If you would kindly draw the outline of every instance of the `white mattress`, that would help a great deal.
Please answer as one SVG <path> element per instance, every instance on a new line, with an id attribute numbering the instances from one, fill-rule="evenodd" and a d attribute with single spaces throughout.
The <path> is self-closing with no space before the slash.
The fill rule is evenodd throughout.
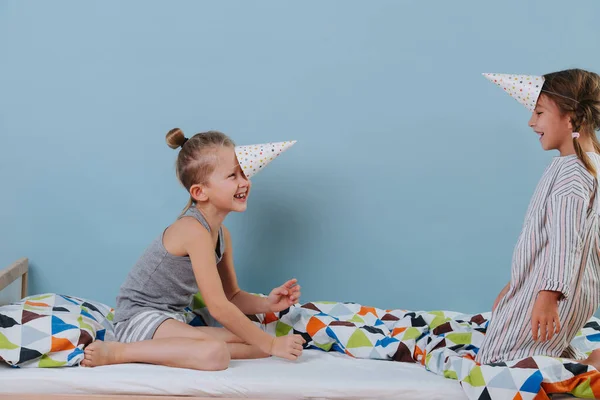
<path id="1" fill-rule="evenodd" d="M 141 364 L 129 364 L 90 368 L 80 368 L 18 369 L 0 366 L 0 393 L 91 394 L 118 394 L 171 395 L 297 399 L 304 398 L 337 399 L 467 399 L 457 381 L 443 378 L 425 370 L 419 365 L 388 361 L 354 359 L 338 353 L 327 353 L 316 350 L 306 350 L 298 361 L 290 362 L 276 358 L 232 361 L 228 370 L 216 372 L 205 372 Z"/>

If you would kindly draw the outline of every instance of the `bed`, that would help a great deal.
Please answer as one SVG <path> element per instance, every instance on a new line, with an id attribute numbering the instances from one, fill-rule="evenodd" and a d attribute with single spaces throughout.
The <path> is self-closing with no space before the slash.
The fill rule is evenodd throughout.
<path id="1" fill-rule="evenodd" d="M 25 394 L 50 395 L 62 398 L 67 394 L 75 395 L 79 398 L 88 398 L 89 394 L 105 395 L 104 399 L 120 399 L 135 395 L 190 396 L 197 399 L 204 398 L 307 399 L 467 399 L 457 381 L 449 380 L 435 375 L 414 364 L 355 359 L 336 353 L 328 353 L 317 350 L 307 350 L 300 360 L 294 363 L 276 359 L 233 361 L 229 369 L 219 372 L 203 372 L 150 365 L 132 364 L 91 368 L 72 367 L 66 368 L 15 369 L 8 367 L 0 369 L 0 392 L 13 394 L 2 399 L 22 399 Z"/>
<path id="2" fill-rule="evenodd" d="M 210 398 L 231 399 L 241 398 L 260 399 L 284 398 L 289 399 L 467 399 L 457 380 L 443 378 L 425 370 L 421 365 L 408 363 L 353 358 L 339 353 L 316 350 L 306 350 L 299 361 L 291 362 L 275 358 L 233 361 L 227 371 L 207 372 L 139 364 L 130 364 L 89 368 L 76 367 L 58 368 L 12 368 L 5 364 L 0 366 L 0 397 L 5 400 L 47 399 L 94 399 L 111 400 L 126 399 L 130 400 L 178 398 L 182 396 L 191 399 L 206 399 Z M 0 292 L 11 290 L 23 299 L 27 293 L 28 259 L 23 258 L 0 271 Z"/>

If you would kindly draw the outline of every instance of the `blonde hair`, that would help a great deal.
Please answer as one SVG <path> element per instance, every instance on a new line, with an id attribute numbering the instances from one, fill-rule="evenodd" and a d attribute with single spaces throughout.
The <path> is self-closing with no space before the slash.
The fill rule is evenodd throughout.
<path id="1" fill-rule="evenodd" d="M 188 139 L 185 136 L 182 130 L 178 128 L 173 128 L 166 135 L 166 142 L 169 147 L 173 149 L 180 149 L 176 162 L 176 174 L 179 181 L 188 192 L 193 185 L 206 183 L 208 179 L 216 167 L 218 159 L 215 151 L 222 147 L 226 147 L 235 148 L 235 142 L 222 132 L 216 131 L 209 131 L 196 134 Z M 188 202 L 181 214 L 183 214 L 196 203 L 190 194 Z"/>

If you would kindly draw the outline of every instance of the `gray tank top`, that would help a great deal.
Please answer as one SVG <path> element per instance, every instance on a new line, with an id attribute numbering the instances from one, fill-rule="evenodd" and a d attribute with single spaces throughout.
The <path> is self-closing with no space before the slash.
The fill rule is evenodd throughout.
<path id="1" fill-rule="evenodd" d="M 169 312 L 182 312 L 190 303 L 194 294 L 198 293 L 198 288 L 189 256 L 176 256 L 168 253 L 163 244 L 164 230 L 161 235 L 153 241 L 140 257 L 128 275 L 117 296 L 114 323 L 126 321 L 142 311 L 155 310 L 161 310 Z M 202 215 L 196 208 L 192 207 L 180 218 L 185 216 L 194 217 L 210 232 L 210 226 Z M 215 255 L 217 264 L 222 258 L 225 248 L 222 227 L 219 232 Z"/>

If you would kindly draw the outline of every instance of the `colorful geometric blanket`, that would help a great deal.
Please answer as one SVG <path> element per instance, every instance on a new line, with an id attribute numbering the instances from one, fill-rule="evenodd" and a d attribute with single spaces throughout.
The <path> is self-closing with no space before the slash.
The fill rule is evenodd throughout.
<path id="1" fill-rule="evenodd" d="M 314 302 L 296 306 L 277 314 L 273 313 L 249 316 L 268 333 L 279 336 L 295 333 L 300 334 L 308 341 L 305 347 L 340 352 L 353 357 L 419 363 L 435 374 L 459 381 L 469 399 L 513 399 L 517 400 L 548 399 L 551 394 L 563 393 L 582 398 L 600 398 L 600 374 L 596 369 L 570 360 L 538 356 L 495 365 L 479 365 L 473 361 L 484 337 L 490 314 L 468 315 L 445 311 L 418 312 L 403 310 L 385 310 L 352 303 L 326 302 Z M 571 343 L 587 355 L 600 346 L 600 320 L 593 317 Z"/>
<path id="2" fill-rule="evenodd" d="M 473 361 L 484 338 L 490 313 L 470 315 L 447 311 L 431 311 L 385 310 L 352 303 L 328 302 L 314 302 L 292 307 L 279 313 L 252 315 L 248 317 L 270 334 L 277 336 L 299 333 L 307 340 L 306 347 L 326 351 L 337 351 L 353 357 L 417 363 L 435 374 L 459 381 L 468 399 L 513 399 L 517 400 L 548 399 L 551 394 L 569 394 L 582 398 L 600 398 L 600 372 L 591 367 L 566 359 L 537 356 L 494 365 L 479 365 Z M 0 359 L 14 366 L 27 367 L 53 367 L 77 365 L 82 356 L 82 348 L 93 341 L 107 339 L 112 329 L 112 309 L 102 304 L 68 296 L 46 294 L 25 299 L 14 304 L 0 308 Z M 592 318 L 571 342 L 573 346 L 586 354 L 600 347 L 600 319 Z M 199 295 L 188 310 L 191 325 L 215 325 Z"/>

